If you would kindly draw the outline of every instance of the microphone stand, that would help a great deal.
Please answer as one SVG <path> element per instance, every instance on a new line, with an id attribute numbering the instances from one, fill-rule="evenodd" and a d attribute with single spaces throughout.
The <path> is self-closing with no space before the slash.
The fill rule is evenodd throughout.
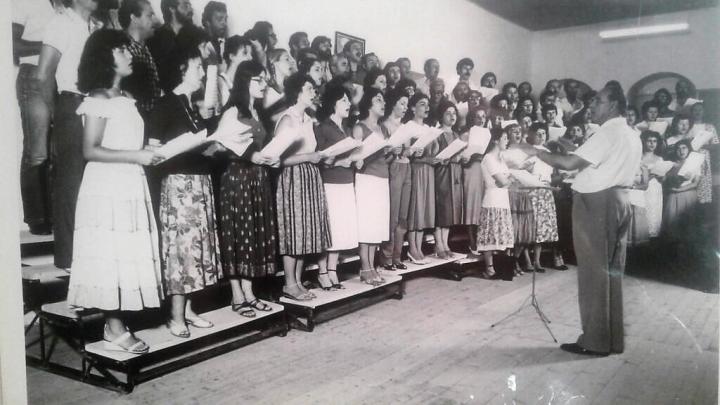
<path id="1" fill-rule="evenodd" d="M 532 287 L 530 296 L 525 299 L 518 309 L 491 325 L 491 329 L 521 312 L 529 304 L 534 309 L 555 343 L 558 342 L 548 324 L 551 322 L 544 313 L 541 308 L 536 296 L 536 271 L 532 271 Z"/>

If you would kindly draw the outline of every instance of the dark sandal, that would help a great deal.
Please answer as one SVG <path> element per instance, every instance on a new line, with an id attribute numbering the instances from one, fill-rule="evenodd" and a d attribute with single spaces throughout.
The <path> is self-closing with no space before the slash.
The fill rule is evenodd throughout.
<path id="1" fill-rule="evenodd" d="M 407 266 L 400 262 L 396 262 L 392 264 L 394 266 L 396 270 L 406 270 L 407 268 Z"/>
<path id="2" fill-rule="evenodd" d="M 240 315 L 244 317 L 251 318 L 255 318 L 256 314 L 251 305 L 246 301 L 240 304 L 231 303 L 231 307 L 232 311 L 236 312 Z"/>
<path id="3" fill-rule="evenodd" d="M 256 298 L 248 303 L 250 307 L 251 307 L 257 310 L 265 312 L 269 312 L 272 311 L 272 307 L 271 307 L 263 302 Z"/>

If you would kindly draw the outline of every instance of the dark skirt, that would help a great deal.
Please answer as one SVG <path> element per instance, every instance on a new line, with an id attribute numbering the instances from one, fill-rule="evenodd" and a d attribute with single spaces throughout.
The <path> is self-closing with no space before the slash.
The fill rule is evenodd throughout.
<path id="1" fill-rule="evenodd" d="M 532 201 L 529 192 L 524 190 L 510 190 L 509 195 L 514 235 L 514 241 L 515 245 L 523 245 L 534 244 L 536 239 L 536 232 L 535 221 L 533 213 Z"/>
<path id="2" fill-rule="evenodd" d="M 435 191 L 434 170 L 432 166 L 424 163 L 411 163 L 411 188 L 410 203 L 408 221 L 408 231 L 419 231 L 430 228 L 434 228 L 435 224 Z"/>
<path id="3" fill-rule="evenodd" d="M 277 255 L 275 213 L 271 185 L 268 171 L 266 167 L 238 161 L 231 161 L 221 178 L 220 215 L 221 232 L 222 260 L 224 272 L 227 277 L 257 278 L 274 274 L 277 269 L 276 259 Z"/>
<path id="4" fill-rule="evenodd" d="M 684 239 L 693 232 L 697 232 L 698 226 L 698 203 L 699 205 L 697 189 L 692 189 L 680 192 L 672 192 L 668 193 L 664 196 L 663 219 L 663 236 L 667 239 L 673 241 L 680 241 Z"/>
<path id="5" fill-rule="evenodd" d="M 572 215 L 573 193 L 568 183 L 562 183 L 559 189 L 553 191 L 553 195 L 555 202 L 557 216 L 558 234 L 558 247 L 565 253 L 570 253 L 574 251 L 572 231 Z"/>
<path id="6" fill-rule="evenodd" d="M 435 199 L 436 227 L 448 227 L 462 224 L 463 220 L 463 190 L 462 167 L 456 163 L 452 163 L 442 166 L 435 167 Z"/>
<path id="7" fill-rule="evenodd" d="M 318 254 L 331 245 L 327 204 L 322 181 L 317 166 L 309 163 L 303 163 L 298 165 L 284 167 L 278 181 L 276 195 L 279 249 L 279 255 L 299 255 Z"/>

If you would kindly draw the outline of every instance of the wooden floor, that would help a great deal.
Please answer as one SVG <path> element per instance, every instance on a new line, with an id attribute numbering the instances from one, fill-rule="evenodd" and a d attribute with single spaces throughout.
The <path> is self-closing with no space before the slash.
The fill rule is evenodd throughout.
<path id="1" fill-rule="evenodd" d="M 129 396 L 111 392 L 37 370 L 28 368 L 29 400 L 31 404 L 482 404 L 672 404 L 717 404 L 718 386 L 718 296 L 687 288 L 629 276 L 625 280 L 626 353 L 603 358 L 588 358 L 561 352 L 530 308 L 495 329 L 489 325 L 520 306 L 529 293 L 530 274 L 509 282 L 469 277 L 460 282 L 434 278 L 419 278 L 408 282 L 405 300 L 388 300 L 317 326 L 313 334 L 292 330 L 285 338 L 274 337 L 141 384 Z M 561 342 L 573 341 L 579 332 L 575 269 L 563 272 L 551 271 L 538 275 L 539 302 L 552 322 L 551 328 Z"/>

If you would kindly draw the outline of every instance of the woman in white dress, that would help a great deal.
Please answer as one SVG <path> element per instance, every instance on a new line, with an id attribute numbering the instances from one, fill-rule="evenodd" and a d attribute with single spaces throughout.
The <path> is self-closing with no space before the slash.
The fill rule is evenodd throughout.
<path id="1" fill-rule="evenodd" d="M 147 307 L 159 307 L 162 296 L 158 236 L 147 184 L 142 166 L 159 163 L 163 158 L 152 151 L 143 149 L 144 123 L 135 106 L 135 100 L 128 97 L 120 87 L 121 80 L 132 72 L 131 56 L 126 47 L 129 43 L 126 35 L 118 31 L 101 30 L 92 34 L 86 43 L 79 66 L 78 89 L 90 94 L 76 111 L 84 117 L 83 154 L 87 162 L 77 201 L 74 235 L 73 268 L 69 284 L 68 303 L 71 307 L 101 309 L 105 318 L 104 337 L 105 349 L 145 354 L 150 346 L 130 333 L 121 318 L 121 311 L 139 311 Z"/>
<path id="2" fill-rule="evenodd" d="M 654 166 L 659 162 L 663 161 L 661 154 L 662 139 L 659 133 L 647 130 L 642 132 L 641 137 L 643 148 L 643 156 L 640 164 L 645 167 L 649 174 L 649 180 L 645 193 L 646 213 L 648 225 L 648 237 L 653 238 L 658 237 L 660 233 L 662 221 L 663 203 L 663 189 L 662 187 L 663 177 L 653 173 Z"/>

